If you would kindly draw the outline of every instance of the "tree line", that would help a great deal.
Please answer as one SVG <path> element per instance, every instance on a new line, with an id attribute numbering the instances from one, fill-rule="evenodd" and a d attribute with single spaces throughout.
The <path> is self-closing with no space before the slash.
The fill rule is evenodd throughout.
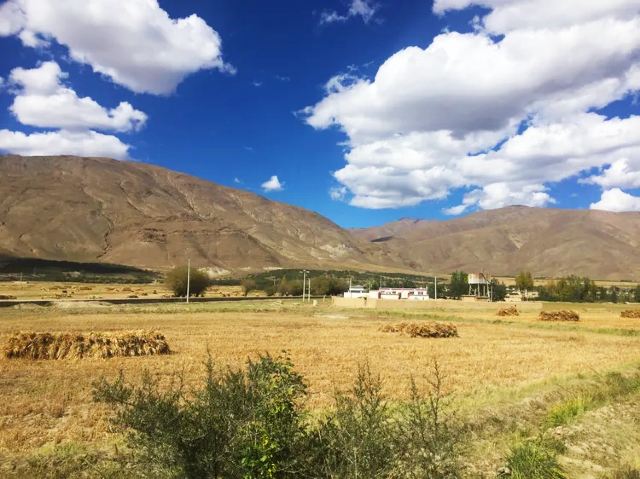
<path id="1" fill-rule="evenodd" d="M 589 277 L 572 275 L 549 281 L 544 285 L 536 286 L 532 274 L 527 271 L 521 271 L 515 278 L 515 289 L 525 294 L 537 291 L 539 300 L 566 302 L 640 302 L 640 285 L 630 288 L 622 288 L 613 285 L 608 287 L 599 286 Z M 284 274 L 279 277 L 273 276 L 250 276 L 240 280 L 234 280 L 234 284 L 242 286 L 245 294 L 255 291 L 263 291 L 270 296 L 301 296 L 303 291 L 302 278 L 297 277 L 300 271 L 289 270 L 291 274 Z M 327 272 L 315 272 L 311 277 L 311 294 L 317 296 L 333 296 L 342 294 L 349 289 L 349 279 Z M 438 279 L 437 290 L 437 298 L 459 299 L 469 293 L 468 273 L 462 271 L 454 271 L 448 281 Z M 178 267 L 166 274 L 166 285 L 177 297 L 185 297 L 187 293 L 187 267 Z M 192 297 L 202 296 L 212 282 L 206 274 L 193 267 L 190 272 L 189 290 Z M 430 297 L 436 297 L 435 285 L 433 281 L 421 281 L 400 276 L 395 278 L 398 285 L 388 287 L 427 287 Z M 503 283 L 494 278 L 489 282 L 493 301 L 504 301 L 510 289 Z M 371 283 L 368 287 L 373 290 L 380 287 L 379 283 Z"/>

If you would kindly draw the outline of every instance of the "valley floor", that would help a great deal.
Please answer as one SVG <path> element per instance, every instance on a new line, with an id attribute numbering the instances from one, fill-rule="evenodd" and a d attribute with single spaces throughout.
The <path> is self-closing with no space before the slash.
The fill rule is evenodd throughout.
<path id="1" fill-rule="evenodd" d="M 512 446 L 523 438 L 546 432 L 565 444 L 560 460 L 569 478 L 605 478 L 620 466 L 640 467 L 640 319 L 620 319 L 624 305 L 570 305 L 531 303 L 519 304 L 520 316 L 502 318 L 495 314 L 504 304 L 466 304 L 459 302 L 440 302 L 414 309 L 400 309 L 392 304 L 381 309 L 341 309 L 323 301 L 316 307 L 293 302 L 249 302 L 235 303 L 147 306 L 128 306 L 57 308 L 28 307 L 0 309 L 0 346 L 16 331 L 43 331 L 96 332 L 120 330 L 157 330 L 165 335 L 174 353 L 168 356 L 48 361 L 0 359 L 0 476 L 26 474 L 33 461 L 69 454 L 86 454 L 88 449 L 111 455 L 123 446 L 121 437 L 111 429 L 108 409 L 91 401 L 92 382 L 103 376 L 112 379 L 121 371 L 134 383 L 146 369 L 161 381 L 169 381 L 174 372 L 183 370 L 189 386 L 201 380 L 208 350 L 219 368 L 242 366 L 248 357 L 267 352 L 276 355 L 286 349 L 298 371 L 307 379 L 310 393 L 307 406 L 318 413 L 331 405 L 334 391 L 350 387 L 359 364 L 366 363 L 383 378 L 386 397 L 394 401 L 406 400 L 411 377 L 424 389 L 432 360 L 437 358 L 446 375 L 445 388 L 451 393 L 459 415 L 469 423 L 473 440 L 465 457 L 469 477 L 494 477 Z M 405 321 L 420 322 L 425 320 L 450 322 L 457 326 L 460 337 L 443 339 L 414 338 L 380 331 L 381 326 Z M 548 323 L 537 320 L 540 309 L 574 309 L 582 316 L 579 323 Z"/>

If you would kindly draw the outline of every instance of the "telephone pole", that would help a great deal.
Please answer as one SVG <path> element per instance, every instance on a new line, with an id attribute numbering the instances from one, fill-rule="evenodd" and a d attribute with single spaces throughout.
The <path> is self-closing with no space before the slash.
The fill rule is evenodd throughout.
<path id="1" fill-rule="evenodd" d="M 302 301 L 305 302 L 306 294 L 306 274 L 308 273 L 307 269 L 302 271 L 303 275 L 303 284 L 302 297 Z"/>
<path id="2" fill-rule="evenodd" d="M 437 300 L 437 276 L 434 276 L 434 299 Z"/>
<path id="3" fill-rule="evenodd" d="M 190 291 L 190 257 L 188 260 L 187 279 L 186 299 L 186 303 L 189 303 Z"/>

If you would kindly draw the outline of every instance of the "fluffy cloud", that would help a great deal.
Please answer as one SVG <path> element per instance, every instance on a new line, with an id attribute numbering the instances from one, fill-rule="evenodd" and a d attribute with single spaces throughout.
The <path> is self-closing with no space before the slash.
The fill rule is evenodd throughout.
<path id="1" fill-rule="evenodd" d="M 108 157 L 118 159 L 127 159 L 128 146 L 120 141 L 116 136 L 106 135 L 92 131 L 73 132 L 64 130 L 51 132 L 27 134 L 3 129 L 0 133 L 0 150 L 22 155 L 56 155 L 69 154 L 81 156 L 93 156 Z"/>
<path id="2" fill-rule="evenodd" d="M 186 76 L 201 69 L 215 69 L 232 72 L 233 68 L 222 60 L 220 35 L 201 18 L 194 14 L 185 18 L 173 19 L 161 8 L 156 0 L 45 0 L 9 0 L 0 7 L 0 35 L 18 35 L 25 46 L 33 47 L 45 45 L 50 39 L 68 47 L 71 58 L 81 63 L 91 65 L 94 70 L 109 77 L 115 82 L 137 92 L 146 92 L 156 94 L 170 94 Z"/>
<path id="3" fill-rule="evenodd" d="M 61 82 L 66 76 L 56 62 L 51 61 L 41 64 L 38 68 L 30 69 L 17 68 L 11 71 L 10 82 L 18 90 L 10 110 L 22 124 L 40 127 L 60 128 L 70 130 L 98 129 L 105 130 L 123 131 L 139 130 L 147 120 L 146 114 L 133 108 L 128 102 L 121 102 L 116 108 L 106 109 L 89 97 L 79 98 L 75 91 L 65 86 Z"/>
<path id="4" fill-rule="evenodd" d="M 344 186 L 340 186 L 338 187 L 334 187 L 330 188 L 329 193 L 331 199 L 335 201 L 344 201 L 348 193 L 348 189 Z"/>
<path id="5" fill-rule="evenodd" d="M 279 180 L 277 175 L 272 175 L 270 179 L 261 184 L 262 189 L 266 192 L 279 191 L 283 190 L 284 183 Z"/>
<path id="6" fill-rule="evenodd" d="M 616 212 L 635 211 L 640 211 L 640 198 L 626 193 L 617 187 L 609 190 L 605 190 L 602 194 L 600 201 L 590 204 L 591 209 L 612 211 Z"/>
<path id="7" fill-rule="evenodd" d="M 336 11 L 323 11 L 320 18 L 320 23 L 323 24 L 340 23 L 345 22 L 351 18 L 360 17 L 364 23 L 368 23 L 373 19 L 379 7 L 368 0 L 351 0 L 351 2 L 348 10 L 345 14 L 341 14 Z"/>
<path id="8" fill-rule="evenodd" d="M 308 124 L 319 129 L 337 126 L 348 135 L 347 165 L 335 173 L 336 179 L 351 191 L 353 205 L 372 208 L 398 207 L 446 197 L 452 189 L 468 188 L 462 204 L 447 210 L 456 215 L 471 207 L 493 208 L 515 203 L 540 206 L 553 202 L 547 185 L 590 169 L 614 165 L 623 158 L 640 158 L 640 118 L 610 119 L 591 112 L 640 89 L 640 6 L 636 0 L 615 0 L 604 2 L 533 0 L 439 0 L 433 5 L 436 14 L 477 4 L 493 9 L 478 22 L 480 28 L 474 33 L 447 32 L 437 36 L 427 48 L 407 47 L 384 61 L 373 79 L 340 75 L 328 81 L 326 98 L 306 109 Z M 640 165 L 628 160 L 626 172 L 640 171 Z M 499 40 L 493 34 L 505 34 Z"/>

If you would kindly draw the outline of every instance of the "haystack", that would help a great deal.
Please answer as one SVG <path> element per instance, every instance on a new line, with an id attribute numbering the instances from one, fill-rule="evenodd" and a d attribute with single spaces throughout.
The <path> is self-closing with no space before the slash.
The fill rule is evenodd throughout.
<path id="1" fill-rule="evenodd" d="M 163 334 L 155 332 L 136 331 L 109 334 L 99 333 L 80 334 L 76 333 L 47 333 L 23 332 L 14 334 L 9 340 L 4 349 L 4 356 L 9 359 L 19 358 L 36 359 L 67 359 L 123 357 L 128 356 L 143 356 L 170 353 L 170 348 Z"/>
<path id="2" fill-rule="evenodd" d="M 456 326 L 452 324 L 446 323 L 427 322 L 423 323 L 406 323 L 405 322 L 392 325 L 385 325 L 380 328 L 380 331 L 385 332 L 392 332 L 406 334 L 413 338 L 414 337 L 439 338 L 456 337 L 458 334 Z"/>
<path id="3" fill-rule="evenodd" d="M 502 308 L 498 310 L 497 315 L 502 317 L 509 316 L 519 316 L 519 312 L 516 306 L 514 305 L 510 305 L 512 306 Z"/>
<path id="4" fill-rule="evenodd" d="M 577 312 L 569 310 L 561 310 L 559 311 L 541 311 L 539 314 L 539 319 L 543 321 L 580 321 L 579 315 Z"/>
<path id="5" fill-rule="evenodd" d="M 640 310 L 635 309 L 637 310 L 625 310 L 621 312 L 620 317 L 623 318 L 629 318 L 640 319 Z"/>

